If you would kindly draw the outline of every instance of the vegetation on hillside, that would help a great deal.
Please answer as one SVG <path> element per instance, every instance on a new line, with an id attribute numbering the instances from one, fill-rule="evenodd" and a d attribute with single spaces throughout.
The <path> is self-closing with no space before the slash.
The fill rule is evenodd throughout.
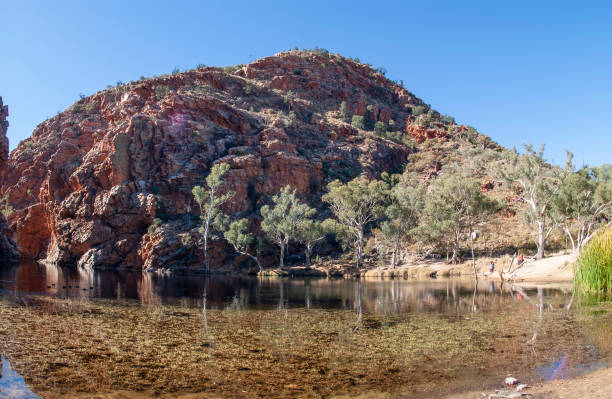
<path id="1" fill-rule="evenodd" d="M 359 176 L 345 183 L 337 179 L 328 184 L 327 191 L 321 198 L 333 216 L 323 221 L 316 219 L 317 211 L 300 198 L 290 186 L 286 186 L 260 209 L 262 233 L 279 249 L 279 266 L 284 269 L 290 243 L 303 245 L 308 268 L 315 244 L 325 240 L 339 242 L 348 255 L 353 255 L 356 268 L 363 268 L 366 237 L 372 236 L 380 240 L 378 258 L 394 267 L 400 262 L 401 249 L 415 243 L 422 247 L 430 244 L 432 252 L 445 253 L 448 262 L 457 262 L 462 251 L 468 249 L 476 273 L 474 246 L 482 228 L 491 223 L 491 217 L 505 210 L 504 204 L 485 195 L 474 169 L 462 169 L 455 165 L 449 165 L 429 182 L 410 172 L 391 175 L 383 172 L 380 180 Z M 609 167 L 574 169 L 569 152 L 565 169 L 547 163 L 543 157 L 543 146 L 536 153 L 531 145 L 524 145 L 525 152 L 507 151 L 504 166 L 499 175 L 516 193 L 519 199 L 526 203 L 524 221 L 533 233 L 539 259 L 543 256 L 547 240 L 553 230 L 561 230 L 569 237 L 574 250 L 581 248 L 590 240 L 598 226 L 610 222 L 612 209 L 612 180 Z M 229 221 L 233 216 L 223 214 L 219 206 L 231 197 L 231 192 L 217 197 L 217 191 L 228 168 L 227 164 L 214 165 L 207 180 L 208 190 L 195 186 L 193 193 L 202 210 L 202 233 L 206 246 L 208 226 L 213 219 L 217 221 L 214 225 L 237 252 L 254 260 L 261 270 L 261 263 L 251 248 L 254 241 L 261 243 L 264 237 L 256 237 L 248 231 L 248 219 Z M 581 256 L 580 286 L 595 284 L 597 290 L 610 291 L 612 255 L 603 250 L 612 250 L 612 232 L 596 236 Z M 472 161 L 473 167 L 480 162 L 477 156 Z"/>

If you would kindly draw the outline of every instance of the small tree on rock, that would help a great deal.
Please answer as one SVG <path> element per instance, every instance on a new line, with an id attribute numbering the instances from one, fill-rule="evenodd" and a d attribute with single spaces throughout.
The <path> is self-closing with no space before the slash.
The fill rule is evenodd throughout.
<path id="1" fill-rule="evenodd" d="M 295 190 L 292 191 L 290 186 L 284 186 L 279 193 L 272 198 L 272 206 L 264 205 L 260 211 L 263 218 L 261 226 L 266 235 L 280 247 L 280 269 L 284 268 L 285 249 L 291 239 L 296 237 L 299 225 L 308 221 L 314 215 L 315 210 L 299 200 L 296 195 Z"/>
<path id="2" fill-rule="evenodd" d="M 248 228 L 248 219 L 244 218 L 230 222 L 223 234 L 225 239 L 231 244 L 236 252 L 252 259 L 257 265 L 260 272 L 263 270 L 262 266 L 257 256 L 250 254 L 248 250 L 255 238 L 253 234 L 249 233 Z"/>
<path id="3" fill-rule="evenodd" d="M 354 237 L 357 251 L 356 256 L 356 266 L 360 269 L 363 252 L 363 242 L 365 230 L 368 224 L 380 218 L 384 213 L 387 196 L 388 186 L 385 182 L 376 180 L 369 180 L 363 175 L 352 180 L 345 184 L 336 179 L 328 184 L 328 193 L 322 197 L 323 201 L 328 203 L 338 222 L 346 227 Z"/>
<path id="4" fill-rule="evenodd" d="M 203 236 L 204 242 L 204 246 L 205 266 L 207 271 L 209 271 L 208 248 L 208 242 L 210 235 L 210 228 L 212 223 L 222 212 L 220 207 L 234 196 L 234 192 L 229 192 L 219 195 L 219 189 L 224 183 L 223 177 L 231 167 L 226 163 L 220 163 L 212 166 L 209 174 L 206 178 L 206 183 L 207 187 L 196 186 L 191 190 L 194 197 L 200 208 L 200 217 L 202 221 L 202 225 L 199 230 Z"/>

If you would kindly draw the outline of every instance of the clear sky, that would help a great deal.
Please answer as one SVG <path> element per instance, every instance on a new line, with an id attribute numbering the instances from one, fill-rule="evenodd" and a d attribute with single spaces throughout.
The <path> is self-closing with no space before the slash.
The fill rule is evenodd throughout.
<path id="1" fill-rule="evenodd" d="M 406 87 L 442 113 L 454 116 L 458 122 L 471 125 L 505 146 L 520 146 L 522 142 L 547 143 L 546 157 L 558 163 L 563 163 L 565 148 L 575 152 L 577 164 L 597 165 L 612 160 L 612 1 L 578 1 L 304 1 L 298 2 L 276 1 L 44 1 L 0 0 L 0 93 L 10 110 L 9 138 L 12 147 L 30 135 L 37 124 L 78 100 L 80 93 L 89 95 L 111 84 L 169 72 L 175 68 L 190 69 L 200 63 L 223 66 L 241 63 L 295 47 L 310 48 L 317 46 L 387 68 L 390 79 L 404 81 Z"/>

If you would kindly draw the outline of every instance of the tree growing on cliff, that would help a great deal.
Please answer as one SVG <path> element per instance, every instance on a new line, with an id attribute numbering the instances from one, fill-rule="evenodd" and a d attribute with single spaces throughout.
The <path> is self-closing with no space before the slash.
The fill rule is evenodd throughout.
<path id="1" fill-rule="evenodd" d="M 343 121 L 348 121 L 350 115 L 346 101 L 342 101 L 340 105 L 339 111 L 339 115 Z"/>
<path id="2" fill-rule="evenodd" d="M 261 227 L 265 234 L 280 247 L 280 269 L 284 268 L 285 249 L 292 238 L 296 238 L 298 231 L 300 225 L 309 221 L 314 214 L 315 210 L 298 199 L 295 192 L 291 187 L 287 185 L 281 189 L 280 193 L 276 195 L 272 198 L 272 206 L 268 205 L 264 205 L 261 209 L 262 220 Z"/>
<path id="3" fill-rule="evenodd" d="M 543 155 L 544 151 L 544 144 L 536 152 L 531 144 L 523 144 L 525 154 L 520 154 L 515 150 L 508 152 L 506 165 L 498 171 L 499 177 L 514 190 L 519 199 L 528 205 L 524 216 L 526 223 L 532 226 L 535 233 L 535 243 L 537 247 L 537 259 L 542 259 L 544 255 L 544 250 L 550 235 L 556 226 L 551 217 L 551 205 L 561 186 L 564 171 L 560 168 L 548 164 Z M 568 159 L 568 166 L 572 160 Z"/>
<path id="4" fill-rule="evenodd" d="M 612 218 L 612 167 L 607 165 L 597 168 L 584 168 L 574 172 L 574 166 L 569 162 L 568 172 L 564 177 L 563 182 L 558 194 L 552 202 L 552 216 L 569 239 L 574 253 L 580 251 L 593 235 L 598 227 Z M 569 159 L 573 158 L 570 153 Z"/>
<path id="5" fill-rule="evenodd" d="M 356 256 L 356 263 L 357 269 L 361 267 L 363 251 L 363 242 L 365 230 L 368 225 L 378 219 L 384 214 L 385 206 L 387 199 L 388 186 L 385 182 L 376 180 L 370 180 L 363 175 L 352 180 L 345 184 L 336 179 L 328 184 L 328 193 L 321 198 L 324 202 L 328 203 L 338 222 L 344 226 L 354 238 L 354 243 L 357 249 Z"/>
<path id="6" fill-rule="evenodd" d="M 248 219 L 243 218 L 231 222 L 227 227 L 223 233 L 224 238 L 231 244 L 236 252 L 252 259 L 257 265 L 260 273 L 263 269 L 258 257 L 249 253 L 248 250 L 255 238 L 253 234 L 249 233 L 248 226 Z"/>
<path id="7" fill-rule="evenodd" d="M 397 263 L 399 249 L 401 243 L 419 223 L 420 216 L 425 206 L 426 185 L 414 174 L 402 176 L 400 182 L 393 187 L 390 192 L 390 205 L 386 208 L 385 213 L 387 220 L 382 224 L 381 229 L 383 238 L 391 244 L 392 252 L 391 266 L 395 268 Z"/>
<path id="8" fill-rule="evenodd" d="M 211 225 L 215 219 L 219 217 L 222 212 L 220 207 L 234 196 L 234 192 L 227 192 L 220 195 L 219 191 L 224 182 L 224 176 L 230 168 L 229 164 L 225 163 L 220 163 L 212 166 L 209 174 L 206 178 L 206 187 L 198 186 L 193 187 L 192 193 L 200 208 L 200 216 L 202 224 L 199 230 L 203 236 L 204 244 L 205 269 L 209 272 L 208 245 L 211 229 Z"/>

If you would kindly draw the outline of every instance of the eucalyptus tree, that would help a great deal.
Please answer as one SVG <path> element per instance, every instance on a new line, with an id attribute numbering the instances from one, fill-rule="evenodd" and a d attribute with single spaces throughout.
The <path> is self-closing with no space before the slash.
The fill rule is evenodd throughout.
<path id="1" fill-rule="evenodd" d="M 482 193 L 480 189 L 480 182 L 467 170 L 462 171 L 455 169 L 447 168 L 446 172 L 434 181 L 430 192 L 427 198 L 424 222 L 422 228 L 427 229 L 431 237 L 442 237 L 446 239 L 450 235 L 452 239 L 453 255 L 450 261 L 456 261 L 459 248 L 464 236 L 468 238 L 474 272 L 476 276 L 476 268 L 474 250 L 475 227 L 484 221 L 497 207 L 497 203 Z"/>
<path id="2" fill-rule="evenodd" d="M 243 218 L 241 219 L 235 220 L 228 224 L 223 234 L 223 235 L 227 242 L 231 244 L 236 252 L 252 259 L 257 265 L 260 271 L 264 270 L 263 269 L 258 257 L 249 253 L 248 250 L 255 238 L 255 236 L 248 231 L 248 219 Z"/>
<path id="3" fill-rule="evenodd" d="M 564 177 L 562 186 L 552 204 L 552 214 L 559 226 L 569 238 L 574 253 L 580 251 L 593 235 L 598 227 L 605 222 L 609 222 L 612 216 L 612 166 L 604 165 L 598 168 L 585 168 L 575 171 L 573 165 L 569 163 L 569 173 Z M 571 160 L 571 153 L 569 159 Z"/>
<path id="4" fill-rule="evenodd" d="M 357 250 L 356 257 L 356 264 L 357 268 L 361 267 L 363 251 L 363 242 L 365 230 L 369 224 L 383 216 L 388 194 L 388 187 L 387 183 L 377 180 L 370 180 L 364 176 L 360 176 L 346 183 L 335 180 L 328 184 L 328 193 L 322 197 L 323 201 L 328 203 L 338 222 L 345 227 L 347 231 L 354 239 L 354 244 Z"/>
<path id="5" fill-rule="evenodd" d="M 224 176 L 230 168 L 229 164 L 225 163 L 219 163 L 212 166 L 210 172 L 206 178 L 206 187 L 198 186 L 193 187 L 192 193 L 200 208 L 200 216 L 202 223 L 199 232 L 203 235 L 204 243 L 204 248 L 205 266 L 207 271 L 209 270 L 208 249 L 208 242 L 210 235 L 211 226 L 213 222 L 222 212 L 220 207 L 234 196 L 234 193 L 230 191 L 220 194 L 220 188 L 225 183 Z"/>
<path id="6" fill-rule="evenodd" d="M 544 158 L 544 144 L 536 152 L 531 144 L 523 144 L 524 153 L 520 154 L 515 150 L 508 152 L 507 161 L 498 172 L 499 176 L 504 181 L 514 190 L 519 199 L 527 205 L 524 216 L 527 224 L 532 226 L 535 233 L 535 243 L 537 247 L 537 259 L 542 259 L 544 255 L 544 250 L 549 237 L 556 225 L 551 217 L 551 206 L 554 199 L 561 187 L 564 172 L 562 168 L 550 165 Z"/>
<path id="7" fill-rule="evenodd" d="M 418 225 L 421 214 L 425 207 L 426 184 L 414 174 L 403 175 L 401 179 L 390 191 L 390 205 L 386 208 L 385 213 L 387 220 L 382 224 L 381 229 L 384 239 L 391 243 L 392 251 L 392 257 L 391 264 L 395 269 L 397 262 L 399 249 L 401 243 Z"/>
<path id="8" fill-rule="evenodd" d="M 314 209 L 299 200 L 296 195 L 295 190 L 292 191 L 290 186 L 287 185 L 281 189 L 280 193 L 276 195 L 272 198 L 272 205 L 264 205 L 260 211 L 263 218 L 261 223 L 261 227 L 265 234 L 280 247 L 280 269 L 284 268 L 285 249 L 291 239 L 298 235 L 298 230 L 300 225 L 309 221 L 315 213 Z"/>
<path id="9" fill-rule="evenodd" d="M 335 232 L 333 222 L 330 218 L 324 221 L 316 221 L 308 219 L 298 225 L 296 232 L 296 237 L 297 241 L 304 245 L 305 258 L 306 262 L 306 267 L 310 269 L 312 252 L 316 244 L 321 241 L 329 234 Z"/>

